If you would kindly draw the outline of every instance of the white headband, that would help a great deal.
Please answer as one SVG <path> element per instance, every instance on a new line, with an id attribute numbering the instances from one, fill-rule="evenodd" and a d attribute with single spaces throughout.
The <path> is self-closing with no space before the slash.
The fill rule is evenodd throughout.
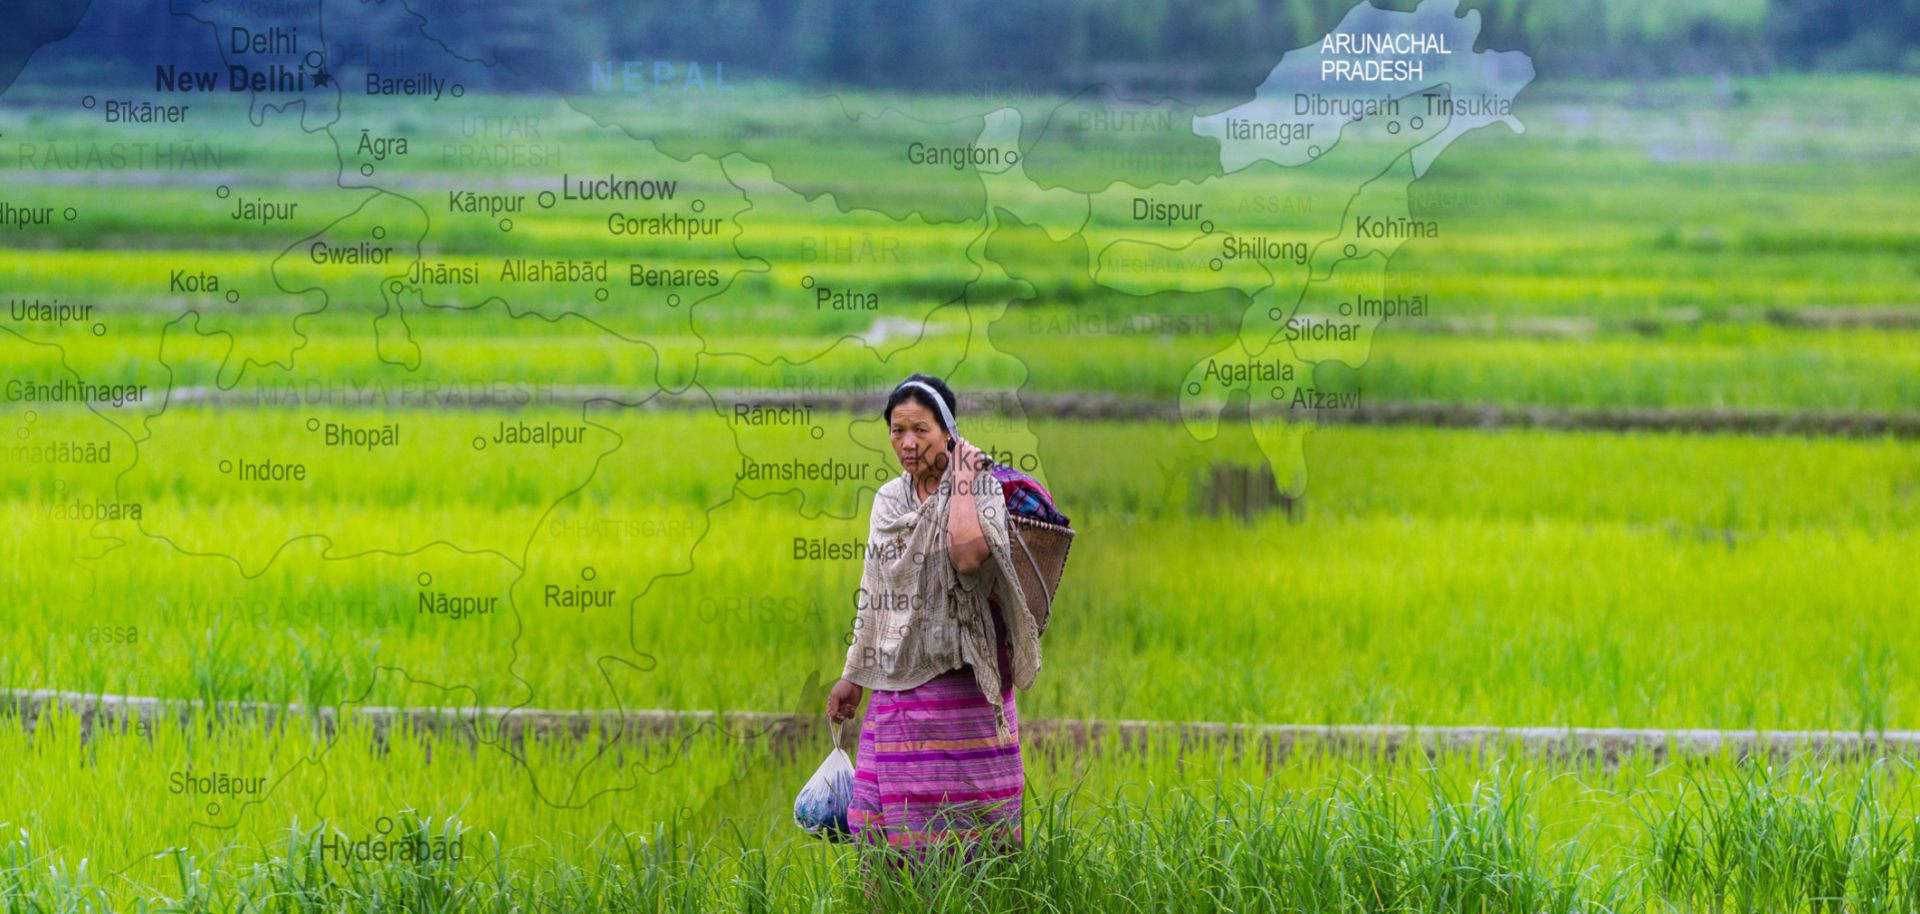
<path id="1" fill-rule="evenodd" d="M 909 386 L 919 388 L 927 393 L 944 421 L 946 430 L 951 434 L 957 434 L 957 424 L 952 413 L 941 396 L 934 388 L 920 381 L 910 380 L 902 382 L 895 391 Z"/>

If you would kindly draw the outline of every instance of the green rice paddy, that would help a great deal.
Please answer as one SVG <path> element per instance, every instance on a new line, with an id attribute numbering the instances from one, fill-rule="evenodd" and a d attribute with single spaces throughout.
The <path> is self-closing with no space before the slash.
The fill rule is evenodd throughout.
<path id="1" fill-rule="evenodd" d="M 791 429 L 734 422 L 739 393 L 880 392 L 914 369 L 947 374 L 961 390 L 1172 403 L 1188 368 L 1238 338 L 1257 289 L 1118 293 L 1061 249 L 992 262 L 988 223 L 846 215 L 743 160 L 672 157 L 543 99 L 497 98 L 492 110 L 536 118 L 576 173 L 658 169 L 731 227 L 698 244 L 612 239 L 596 214 L 564 207 L 523 215 L 510 231 L 408 205 L 459 186 L 539 178 L 431 157 L 386 168 L 387 193 L 333 188 L 333 151 L 310 134 L 248 130 L 200 137 L 225 149 L 220 179 L 242 198 L 271 188 L 307 215 L 276 233 L 238 224 L 202 174 L 164 174 L 137 188 L 13 159 L 3 170 L 10 203 L 61 200 L 91 214 L 38 236 L 0 234 L 0 281 L 14 294 L 94 304 L 99 324 L 0 332 L 5 381 L 146 385 L 125 407 L 0 402 L 0 687 L 275 704 L 814 712 L 840 665 L 860 563 L 806 558 L 807 544 L 862 540 L 873 487 L 893 470 L 874 414 L 821 410 Z M 409 733 L 208 720 L 81 736 L 77 718 L 54 713 L 30 732 L 0 715 L 0 910 L 495 911 L 679 910 L 1910 911 L 1920 908 L 1920 814 L 1911 759 L 1869 757 L 1564 759 L 1492 742 L 1477 753 L 1267 755 L 1226 745 L 1030 743 L 1026 853 L 913 883 L 867 879 L 860 851 L 803 839 L 784 808 L 826 749 L 824 732 L 785 742 L 745 732 L 505 746 Z M 1270 464 L 1240 418 L 1206 441 L 1177 423 L 1063 418 L 1034 403 L 962 420 L 973 440 L 1033 459 L 1079 531 L 1025 719 L 1903 731 L 1917 726 L 1920 446 L 1914 439 L 1323 425 L 1304 435 L 1302 475 Z M 1413 185 L 1413 207 L 1446 227 L 1393 256 L 1386 287 L 1431 298 L 1433 325 L 1389 320 L 1352 363 L 1322 363 L 1313 382 L 1366 400 L 1582 410 L 1920 413 L 1920 225 L 1914 195 L 1911 80 L 1810 78 L 1750 83 L 1735 106 L 1705 82 L 1535 86 L 1526 137 L 1478 130 Z M 296 242 L 376 228 L 448 266 L 558 255 L 727 271 L 714 290 L 559 287 L 391 288 L 380 270 L 324 275 Z M 1311 231 L 1338 215 L 1355 175 L 1330 167 L 1206 201 L 1247 230 Z M 9 94 L 0 128 L 110 138 L 57 99 Z M 802 307 L 806 279 L 879 289 L 891 321 Z M 847 483 L 742 480 L 742 463 L 798 457 L 858 468 Z M 460 846 L 459 860 L 344 860 L 329 848 L 388 839 L 388 847 Z M 495 437 L 520 422 L 581 428 L 578 447 L 517 449 Z M 268 780 L 246 796 L 174 792 L 182 772 Z M 326 447 L 326 424 L 398 428 L 390 448 Z M 239 483 L 237 464 L 301 465 L 297 482 Z M 773 157 L 858 155 L 776 137 L 753 148 Z M 1767 316 L 1771 308 L 1807 315 L 1892 314 L 1830 327 Z M 823 258 L 845 234 L 874 236 L 876 257 Z M 220 276 L 219 292 L 174 290 L 182 266 Z M 54 445 L 96 447 L 100 463 L 42 462 Z M 433 593 L 472 601 L 465 615 L 433 607 Z M 588 610 L 559 596 L 608 593 Z"/>

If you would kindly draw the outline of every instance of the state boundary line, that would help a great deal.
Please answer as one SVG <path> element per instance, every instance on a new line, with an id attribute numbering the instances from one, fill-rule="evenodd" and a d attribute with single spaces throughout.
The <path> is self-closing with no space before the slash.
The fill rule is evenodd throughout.
<path id="1" fill-rule="evenodd" d="M 1857 757 L 1910 756 L 1920 759 L 1920 729 L 1887 731 L 1659 729 L 1557 727 L 1235 724 L 1179 721 L 1029 719 L 1021 721 L 1022 742 L 1037 750 L 1065 742 L 1077 749 L 1115 748 L 1124 752 L 1173 744 L 1181 749 L 1221 748 L 1262 751 L 1272 761 L 1306 750 L 1334 754 L 1398 756 L 1413 751 L 1429 756 L 1515 748 L 1532 755 L 1613 762 L 1640 754 L 1657 760 L 1723 755 L 1776 760 L 1811 754 Z M 160 721 L 226 726 L 250 721 L 265 727 L 312 721 L 332 736 L 346 719 L 369 726 L 378 744 L 396 727 L 440 738 L 490 743 L 587 739 L 612 732 L 619 741 L 687 737 L 707 729 L 745 739 L 765 739 L 789 749 L 830 739 L 823 717 L 772 712 L 628 711 L 480 708 L 306 707 L 258 702 L 220 702 L 210 720 L 201 701 L 46 690 L 0 690 L 0 719 L 17 718 L 31 734 L 40 718 L 58 708 L 77 715 L 83 742 L 101 727 L 149 732 Z"/>

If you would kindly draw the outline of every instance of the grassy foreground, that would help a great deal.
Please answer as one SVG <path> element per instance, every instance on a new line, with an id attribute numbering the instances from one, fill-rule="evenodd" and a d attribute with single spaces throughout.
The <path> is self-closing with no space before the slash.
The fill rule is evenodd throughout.
<path id="1" fill-rule="evenodd" d="M 784 808 L 825 749 L 824 733 L 801 745 L 707 732 L 599 751 L 592 743 L 472 748 L 398 730 L 381 742 L 352 725 L 329 742 L 298 725 L 272 730 L 203 721 L 79 737 L 76 719 L 61 712 L 27 735 L 13 717 L 0 721 L 0 751 L 24 763 L 0 783 L 0 887 L 10 911 L 865 911 L 1559 911 L 1776 910 L 1914 911 L 1920 900 L 1920 773 L 1907 760 L 1849 761 L 1807 756 L 1783 765 L 1710 757 L 1664 762 L 1631 755 L 1617 764 L 1536 758 L 1499 746 L 1439 759 L 1329 756 L 1306 750 L 1280 760 L 1225 748 L 1161 744 L 1029 747 L 1025 851 L 1012 858 L 941 864 L 899 877 L 876 852 L 810 840 L 785 823 Z M 213 797 L 172 793 L 178 772 L 264 779 L 258 792 Z M 542 773 L 571 770 L 558 792 Z"/>

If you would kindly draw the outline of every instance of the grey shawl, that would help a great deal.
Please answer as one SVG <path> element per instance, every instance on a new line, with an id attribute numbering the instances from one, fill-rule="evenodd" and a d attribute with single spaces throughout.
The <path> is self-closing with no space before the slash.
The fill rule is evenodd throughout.
<path id="1" fill-rule="evenodd" d="M 1019 585 L 1010 550 L 1007 518 L 1000 484 L 984 469 L 975 476 L 970 492 L 955 492 L 955 476 L 950 469 L 933 495 L 919 501 L 905 472 L 880 488 L 873 503 L 866 561 L 856 605 L 856 619 L 842 678 L 871 689 L 902 690 L 916 687 L 940 674 L 967 665 L 996 713 L 996 730 L 1004 739 L 1008 734 L 989 598 L 997 595 L 1009 639 L 1012 679 L 1020 689 L 1030 688 L 1041 663 L 1038 630 Z M 959 573 L 949 557 L 948 508 L 952 497 L 972 497 L 988 542 L 990 559 L 972 574 Z"/>

